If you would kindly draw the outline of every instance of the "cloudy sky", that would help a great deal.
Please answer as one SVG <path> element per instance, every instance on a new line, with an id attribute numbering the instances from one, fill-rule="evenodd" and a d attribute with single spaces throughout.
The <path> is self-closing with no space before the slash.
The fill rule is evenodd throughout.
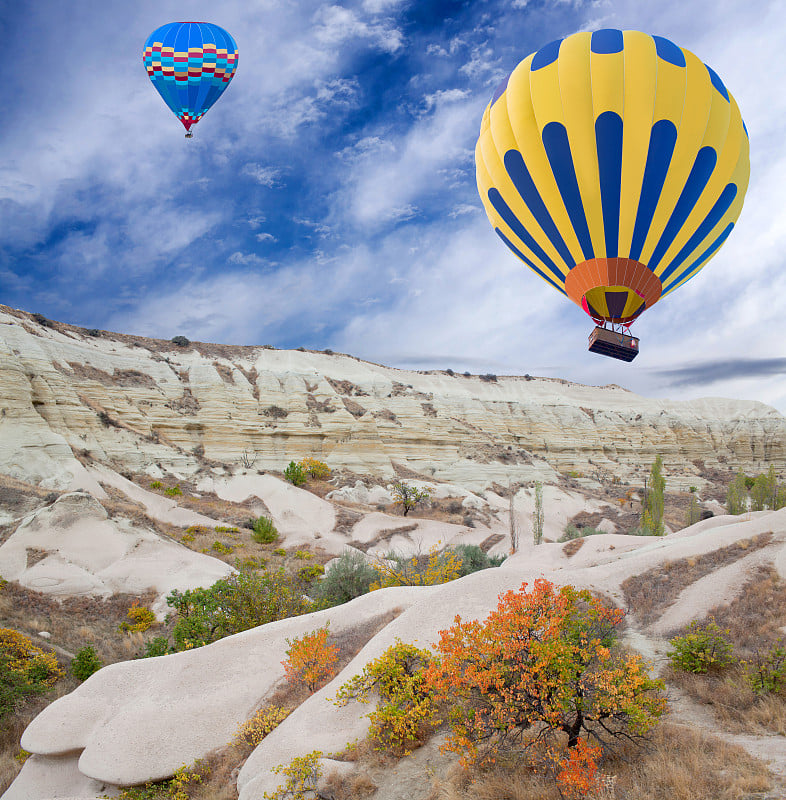
<path id="1" fill-rule="evenodd" d="M 617 383 L 645 395 L 678 398 L 721 396 L 762 400 L 786 412 L 786 149 L 786 58 L 786 18 L 780 0 L 471 0 L 465 3 L 424 0 L 255 0 L 123 2 L 37 0 L 33 3 L 0 3 L 0 30 L 4 47 L 0 92 L 0 302 L 73 324 L 164 338 L 180 335 L 204 341 L 331 349 L 392 366 L 559 377 L 591 384 Z M 752 172 L 745 208 L 729 241 L 701 274 L 645 314 L 633 328 L 642 341 L 641 355 L 630 365 L 585 352 L 590 318 L 526 269 L 498 240 L 482 211 L 475 185 L 473 152 L 482 113 L 497 83 L 524 57 L 557 37 L 605 27 L 641 30 L 671 39 L 713 67 L 736 98 L 750 133 Z M 239 69 L 227 92 L 185 140 L 182 128 L 150 84 L 141 61 L 142 44 L 155 27 L 181 19 L 214 21 L 234 35 L 240 50 Z"/>

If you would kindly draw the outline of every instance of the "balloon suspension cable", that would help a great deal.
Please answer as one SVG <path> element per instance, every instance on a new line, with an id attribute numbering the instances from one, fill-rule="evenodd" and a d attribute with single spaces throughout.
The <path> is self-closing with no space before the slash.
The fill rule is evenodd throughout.
<path id="1" fill-rule="evenodd" d="M 632 320 L 628 322 L 624 322 L 611 320 L 602 320 L 602 327 L 616 334 L 626 336 L 631 336 L 630 329 L 630 325 L 632 324 Z"/>

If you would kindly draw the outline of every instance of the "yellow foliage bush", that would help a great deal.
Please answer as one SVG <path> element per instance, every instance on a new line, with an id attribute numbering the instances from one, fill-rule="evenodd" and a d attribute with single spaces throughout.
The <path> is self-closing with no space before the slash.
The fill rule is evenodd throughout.
<path id="1" fill-rule="evenodd" d="M 438 551 L 438 543 L 430 549 L 426 557 L 415 555 L 408 559 L 392 555 L 384 559 L 378 558 L 374 567 L 380 575 L 380 579 L 370 584 L 370 591 L 395 586 L 421 586 L 441 584 L 460 578 L 463 561 L 460 555 L 452 550 Z"/>
<path id="2" fill-rule="evenodd" d="M 51 687 L 64 674 L 54 654 L 46 652 L 35 646 L 28 637 L 12 629 L 0 628 L 0 654 L 8 659 L 6 668 L 20 675 L 34 676 L 36 681 L 46 687 Z"/>
<path id="3" fill-rule="evenodd" d="M 157 623 L 155 615 L 148 607 L 140 606 L 136 600 L 129 609 L 127 613 L 128 621 L 124 621 L 120 626 L 120 631 L 131 632 L 143 632 L 147 630 Z"/>
<path id="4" fill-rule="evenodd" d="M 233 741 L 235 745 L 249 744 L 255 747 L 291 713 L 291 709 L 275 706 L 268 706 L 262 708 L 248 721 L 241 725 Z"/>
<path id="5" fill-rule="evenodd" d="M 300 466 L 307 475 L 316 479 L 325 479 L 330 475 L 331 471 L 327 464 L 312 457 L 306 457 L 299 462 Z"/>

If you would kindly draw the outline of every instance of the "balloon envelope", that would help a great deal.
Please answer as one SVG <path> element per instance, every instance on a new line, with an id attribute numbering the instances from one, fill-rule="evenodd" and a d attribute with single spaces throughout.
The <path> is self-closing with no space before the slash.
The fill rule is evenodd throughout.
<path id="1" fill-rule="evenodd" d="M 153 84 L 168 106 L 188 131 L 196 123 L 224 92 L 235 73 L 238 62 L 238 51 L 236 43 L 229 33 L 217 25 L 203 22 L 173 22 L 160 27 L 149 36 L 144 46 L 143 59 L 148 74 Z"/>
<path id="2" fill-rule="evenodd" d="M 739 108 L 717 74 L 692 53 L 663 38 L 639 32 L 608 29 L 579 33 L 549 44 L 524 59 L 496 90 L 483 116 L 475 154 L 477 184 L 487 214 L 502 242 L 537 274 L 584 309 L 597 322 L 630 323 L 655 302 L 693 277 L 718 250 L 730 233 L 740 213 L 749 178 L 749 141 Z"/>

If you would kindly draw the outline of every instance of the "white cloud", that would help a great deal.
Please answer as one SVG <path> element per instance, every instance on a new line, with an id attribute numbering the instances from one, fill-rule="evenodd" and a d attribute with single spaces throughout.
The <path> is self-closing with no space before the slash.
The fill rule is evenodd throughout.
<path id="1" fill-rule="evenodd" d="M 321 7 L 315 15 L 316 37 L 321 43 L 337 47 L 349 40 L 358 38 L 367 40 L 379 49 L 389 53 L 394 53 L 400 49 L 403 43 L 403 37 L 400 31 L 388 20 L 370 23 L 363 20 L 352 10 L 341 6 L 332 5 Z"/>
<path id="2" fill-rule="evenodd" d="M 264 263 L 264 260 L 254 253 L 244 253 L 240 251 L 236 251 L 227 258 L 228 263 L 243 265 L 260 265 Z"/>
<path id="3" fill-rule="evenodd" d="M 280 169 L 255 163 L 246 163 L 240 173 L 249 176 L 262 185 L 272 188 L 281 186 L 280 179 L 282 172 Z"/>
<path id="4" fill-rule="evenodd" d="M 256 239 L 260 242 L 267 242 L 274 243 L 279 240 L 272 234 L 268 232 L 264 232 L 262 233 L 256 234 Z"/>

